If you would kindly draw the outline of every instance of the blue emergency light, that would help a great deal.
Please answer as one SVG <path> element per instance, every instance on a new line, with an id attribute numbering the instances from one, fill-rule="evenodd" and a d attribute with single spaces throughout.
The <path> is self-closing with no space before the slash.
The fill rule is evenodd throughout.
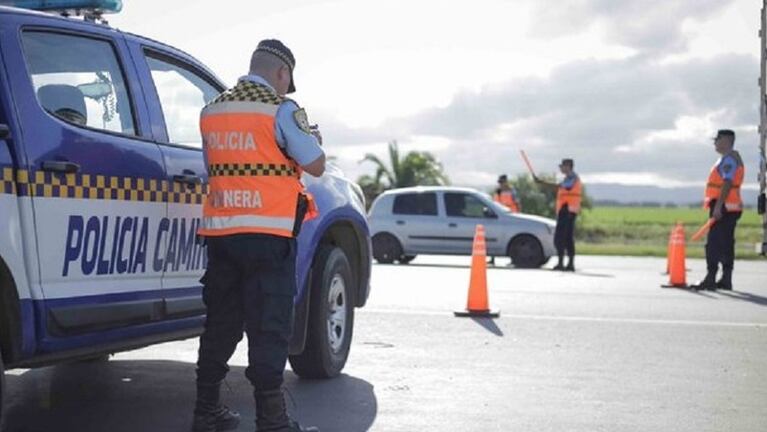
<path id="1" fill-rule="evenodd" d="M 0 5 L 42 11 L 56 11 L 89 10 L 101 13 L 116 13 L 121 11 L 122 7 L 122 0 L 0 0 Z"/>

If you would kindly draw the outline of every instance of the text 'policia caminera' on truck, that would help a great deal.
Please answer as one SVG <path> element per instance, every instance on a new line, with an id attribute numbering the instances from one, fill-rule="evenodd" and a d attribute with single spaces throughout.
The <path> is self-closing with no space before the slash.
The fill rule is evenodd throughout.
<path id="1" fill-rule="evenodd" d="M 204 248 L 196 235 L 200 222 L 200 218 L 188 219 L 161 219 L 158 226 L 151 230 L 155 235 L 150 239 L 150 220 L 146 217 L 92 216 L 86 220 L 83 216 L 73 215 L 69 217 L 66 240 L 64 262 L 62 276 L 68 276 L 72 266 L 78 266 L 84 275 L 101 275 L 146 273 L 148 267 L 155 272 L 168 272 L 196 270 L 206 268 L 207 258 Z M 162 246 L 166 241 L 167 245 L 164 254 Z"/>

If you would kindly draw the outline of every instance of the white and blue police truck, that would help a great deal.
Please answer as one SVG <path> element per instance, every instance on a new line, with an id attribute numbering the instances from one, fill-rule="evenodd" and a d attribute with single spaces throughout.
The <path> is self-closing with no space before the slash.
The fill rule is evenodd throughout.
<path id="1" fill-rule="evenodd" d="M 100 18 L 102 13 L 120 9 L 120 0 L 1 0 L 0 17 L 0 377 L 9 368 L 28 368 L 81 359 L 100 358 L 112 353 L 199 335 L 206 315 L 199 280 L 206 266 L 205 246 L 196 235 L 207 181 L 198 126 L 200 108 L 225 88 L 210 70 L 186 53 L 165 44 L 109 27 Z M 345 366 L 351 342 L 355 308 L 365 305 L 369 292 L 371 245 L 361 189 L 331 166 L 323 177 L 303 179 L 316 199 L 321 216 L 306 223 L 298 239 L 296 310 L 290 360 L 293 370 L 302 377 L 333 377 Z M 86 19 L 66 18 L 79 13 Z M 4 392 L 0 384 L 0 408 Z"/>

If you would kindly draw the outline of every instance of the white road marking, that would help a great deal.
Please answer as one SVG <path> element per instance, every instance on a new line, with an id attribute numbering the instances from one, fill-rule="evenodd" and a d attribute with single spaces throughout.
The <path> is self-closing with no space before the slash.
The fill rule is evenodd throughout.
<path id="1" fill-rule="evenodd" d="M 755 322 L 734 322 L 712 321 L 682 320 L 653 319 L 631 318 L 603 317 L 571 316 L 558 316 L 523 314 L 504 314 L 501 310 L 501 318 L 552 321 L 600 322 L 613 323 L 644 324 L 669 325 L 697 326 L 761 328 L 763 327 L 767 328 L 767 322 L 763 323 Z M 439 316 L 452 317 L 452 311 L 422 310 L 394 309 L 384 309 L 364 308 L 359 310 L 364 313 L 424 316 Z"/>

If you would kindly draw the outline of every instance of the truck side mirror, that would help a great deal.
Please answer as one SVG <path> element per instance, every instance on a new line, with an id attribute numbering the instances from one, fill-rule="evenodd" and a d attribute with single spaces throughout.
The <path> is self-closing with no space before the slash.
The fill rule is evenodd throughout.
<path id="1" fill-rule="evenodd" d="M 10 137 L 10 128 L 5 124 L 0 124 L 0 139 L 4 140 Z"/>

